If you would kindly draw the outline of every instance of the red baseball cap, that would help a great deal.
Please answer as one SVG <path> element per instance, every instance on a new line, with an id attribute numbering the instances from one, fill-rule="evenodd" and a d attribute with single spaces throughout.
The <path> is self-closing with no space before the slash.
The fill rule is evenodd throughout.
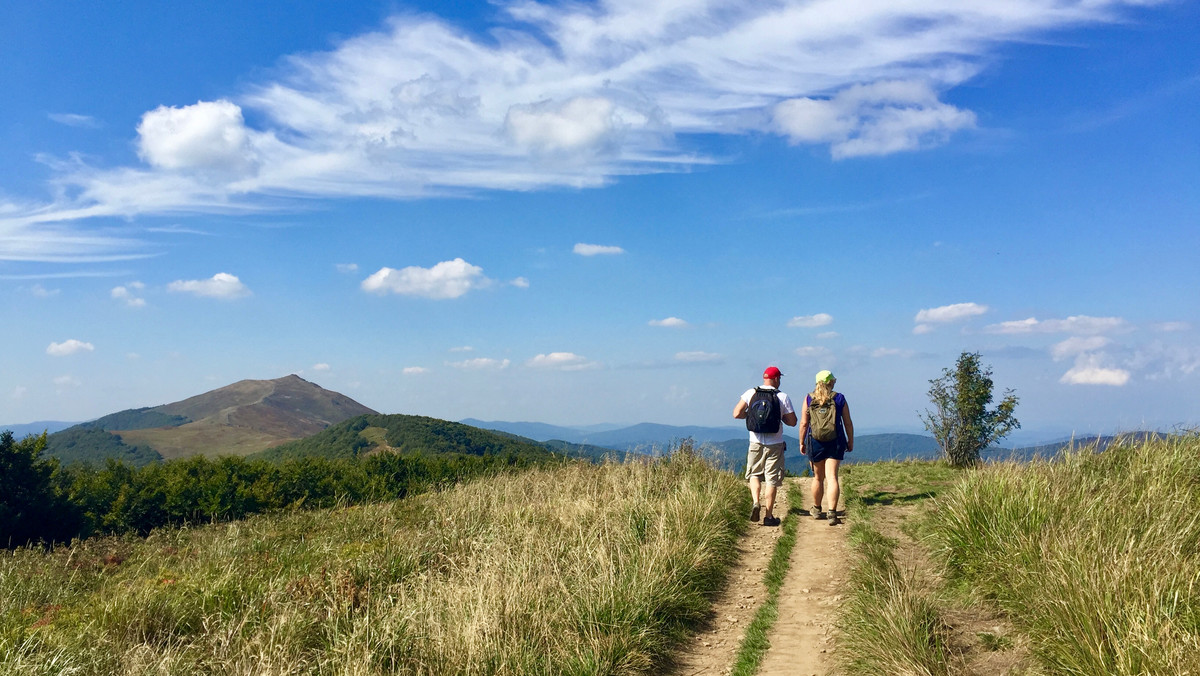
<path id="1" fill-rule="evenodd" d="M 773 366 L 769 366 L 764 370 L 763 377 L 766 379 L 771 379 L 780 378 L 783 374 L 777 367 Z"/>

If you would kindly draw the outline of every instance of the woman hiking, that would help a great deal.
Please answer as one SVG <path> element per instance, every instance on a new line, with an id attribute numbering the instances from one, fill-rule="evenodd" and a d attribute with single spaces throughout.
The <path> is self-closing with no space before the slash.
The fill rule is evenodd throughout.
<path id="1" fill-rule="evenodd" d="M 826 519 L 826 513 L 822 507 L 824 496 L 828 493 L 830 507 L 830 526 L 841 524 L 837 509 L 840 493 L 838 470 L 845 453 L 853 451 L 854 441 L 853 425 L 848 405 L 843 394 L 833 391 L 836 379 L 829 370 L 820 370 L 815 377 L 815 387 L 812 393 L 805 397 L 799 423 L 800 452 L 807 456 L 813 467 L 811 516 L 816 519 Z"/>

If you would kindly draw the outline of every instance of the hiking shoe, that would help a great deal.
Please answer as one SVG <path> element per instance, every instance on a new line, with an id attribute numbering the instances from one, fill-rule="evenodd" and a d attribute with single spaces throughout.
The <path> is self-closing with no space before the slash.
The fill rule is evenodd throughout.
<path id="1" fill-rule="evenodd" d="M 832 511 L 830 520 L 829 525 L 834 526 L 841 524 L 842 522 L 838 515 L 836 511 Z"/>
<path id="2" fill-rule="evenodd" d="M 775 527 L 779 526 L 781 522 L 779 518 L 772 516 L 768 516 L 763 519 L 762 526 Z"/>
<path id="3" fill-rule="evenodd" d="M 760 517 L 760 505 L 755 504 L 752 509 L 750 519 L 753 522 L 758 522 Z"/>
<path id="4" fill-rule="evenodd" d="M 818 506 L 814 506 L 810 510 L 810 515 L 815 519 L 821 520 L 826 518 L 826 513 Z"/>

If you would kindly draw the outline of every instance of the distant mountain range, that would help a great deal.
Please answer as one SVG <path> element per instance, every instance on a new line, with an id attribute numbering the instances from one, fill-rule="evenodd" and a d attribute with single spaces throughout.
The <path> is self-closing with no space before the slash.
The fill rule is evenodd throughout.
<path id="1" fill-rule="evenodd" d="M 213 456 L 220 454 L 248 455 L 282 443 L 308 437 L 346 419 L 377 412 L 341 394 L 324 389 L 295 375 L 273 380 L 246 380 L 177 402 L 154 407 L 125 410 L 56 432 L 48 437 L 47 453 L 65 462 L 101 460 L 108 456 L 140 464 L 160 458 L 176 458 L 199 454 Z"/>

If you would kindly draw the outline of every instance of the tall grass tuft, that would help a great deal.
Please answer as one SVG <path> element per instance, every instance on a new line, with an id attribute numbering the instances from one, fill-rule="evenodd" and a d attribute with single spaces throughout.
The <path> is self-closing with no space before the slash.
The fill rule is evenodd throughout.
<path id="1" fill-rule="evenodd" d="M 997 465 L 965 475 L 960 484 L 941 498 L 932 520 L 933 542 L 950 573 L 984 595 L 997 600 L 1028 635 L 1035 654 L 1051 673 L 1124 675 L 1200 673 L 1200 437 L 1192 433 L 1163 440 L 1125 441 L 1100 452 L 1090 447 L 1069 453 L 1057 461 Z"/>
<path id="2" fill-rule="evenodd" d="M 748 506 L 743 483 L 685 452 L 656 462 L 566 466 L 495 477 L 393 503 L 255 517 L 244 521 L 193 529 L 155 531 L 147 539 L 95 538 L 49 552 L 27 549 L 5 553 L 0 561 L 0 673 L 45 674 L 634 674 L 651 672 L 703 614 L 736 556 L 735 544 Z"/>

